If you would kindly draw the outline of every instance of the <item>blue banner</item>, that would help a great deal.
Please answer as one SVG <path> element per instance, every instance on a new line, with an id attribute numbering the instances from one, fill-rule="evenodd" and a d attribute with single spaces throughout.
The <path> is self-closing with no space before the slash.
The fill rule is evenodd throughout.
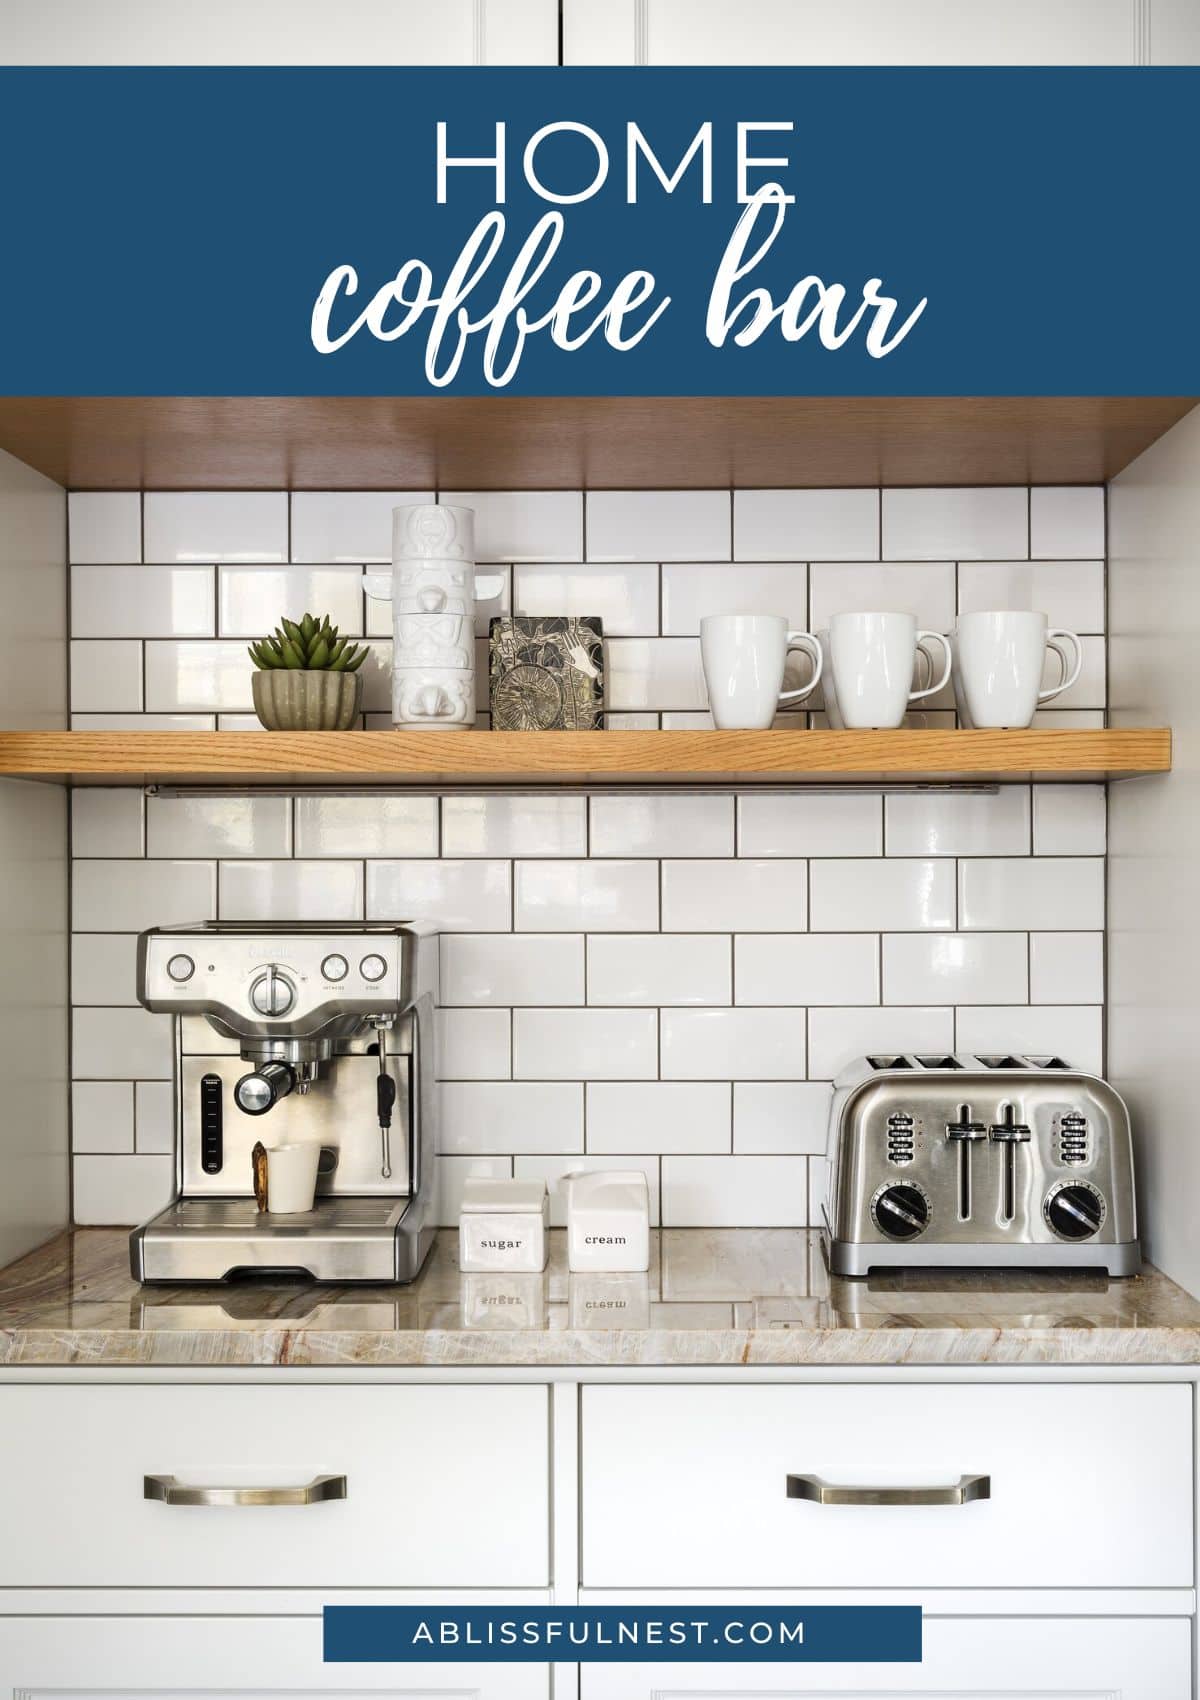
<path id="1" fill-rule="evenodd" d="M 923 1657 L 921 1608 L 904 1606 L 724 1607 L 698 1604 L 684 1607 L 558 1607 L 538 1606 L 460 1607 L 334 1606 L 324 1610 L 324 1662 L 329 1663 L 473 1662 L 626 1662 L 915 1663 Z"/>
<path id="2" fill-rule="evenodd" d="M 6 161 L 0 275 L 0 394 L 702 395 L 1185 394 L 1200 392 L 1200 330 L 1191 303 L 1200 257 L 1195 201 L 1200 72 L 1192 69 L 33 69 L 0 70 L 0 153 Z"/>

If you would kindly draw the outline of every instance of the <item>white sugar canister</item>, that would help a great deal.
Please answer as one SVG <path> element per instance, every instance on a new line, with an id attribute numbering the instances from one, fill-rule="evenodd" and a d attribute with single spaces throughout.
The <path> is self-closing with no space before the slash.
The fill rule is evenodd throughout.
<path id="1" fill-rule="evenodd" d="M 460 1209 L 460 1270 L 470 1273 L 517 1271 L 539 1272 L 545 1268 L 547 1257 L 548 1195 L 544 1181 L 474 1178 L 465 1182 Z"/>

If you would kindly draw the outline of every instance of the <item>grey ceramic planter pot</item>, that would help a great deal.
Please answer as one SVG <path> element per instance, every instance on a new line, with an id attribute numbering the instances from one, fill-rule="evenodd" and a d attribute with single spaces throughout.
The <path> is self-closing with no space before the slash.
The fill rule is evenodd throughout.
<path id="1" fill-rule="evenodd" d="M 346 730 L 354 725 L 361 711 L 363 683 L 359 673 L 282 669 L 255 670 L 252 676 L 253 701 L 259 719 L 269 730 L 296 731 Z"/>

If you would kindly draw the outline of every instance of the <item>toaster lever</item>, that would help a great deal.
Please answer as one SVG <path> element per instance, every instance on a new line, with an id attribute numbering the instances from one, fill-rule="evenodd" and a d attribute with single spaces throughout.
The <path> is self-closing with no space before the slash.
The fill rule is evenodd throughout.
<path id="1" fill-rule="evenodd" d="M 992 1125 L 989 1131 L 991 1140 L 998 1142 L 1028 1142 L 1031 1138 L 1031 1129 L 1027 1124 L 1016 1122 L 1013 1104 L 1005 1104 L 1003 1121 Z"/>
<path id="2" fill-rule="evenodd" d="M 970 1106 L 965 1104 L 960 1107 L 960 1116 L 958 1122 L 947 1122 L 946 1127 L 946 1135 L 948 1139 L 958 1141 L 983 1139 L 987 1137 L 987 1127 L 980 1121 L 972 1119 Z"/>

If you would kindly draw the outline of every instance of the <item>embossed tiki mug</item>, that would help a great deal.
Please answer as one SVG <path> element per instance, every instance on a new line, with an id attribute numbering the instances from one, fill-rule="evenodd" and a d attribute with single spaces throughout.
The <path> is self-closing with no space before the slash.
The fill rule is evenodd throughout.
<path id="1" fill-rule="evenodd" d="M 462 730 L 473 726 L 475 717 L 474 620 L 476 600 L 496 600 L 504 587 L 502 575 L 475 578 L 473 509 L 439 504 L 413 504 L 393 509 L 392 572 L 364 574 L 363 583 L 369 597 L 392 601 L 394 638 L 392 693 L 393 724 L 411 729 Z"/>

